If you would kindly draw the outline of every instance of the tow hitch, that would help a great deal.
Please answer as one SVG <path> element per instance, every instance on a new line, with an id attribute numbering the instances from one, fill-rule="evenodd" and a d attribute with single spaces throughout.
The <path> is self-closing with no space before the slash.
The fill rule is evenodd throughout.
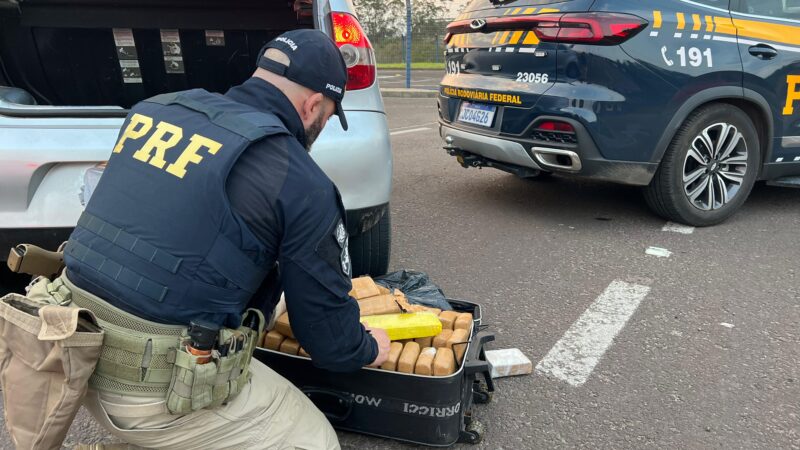
<path id="1" fill-rule="evenodd" d="M 498 169 L 515 175 L 522 178 L 529 178 L 538 176 L 541 171 L 534 169 L 524 167 L 492 160 L 476 154 L 465 151 L 452 145 L 451 141 L 446 139 L 444 148 L 449 155 L 454 156 L 460 165 L 465 168 L 479 168 L 488 167 Z"/>

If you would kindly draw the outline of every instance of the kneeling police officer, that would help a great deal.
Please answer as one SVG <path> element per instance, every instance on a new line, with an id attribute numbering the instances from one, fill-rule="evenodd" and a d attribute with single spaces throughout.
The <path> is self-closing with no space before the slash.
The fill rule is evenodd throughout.
<path id="1" fill-rule="evenodd" d="M 106 169 L 64 251 L 66 272 L 47 287 L 51 294 L 95 313 L 107 333 L 85 405 L 106 429 L 128 443 L 155 448 L 338 448 L 337 437 L 322 413 L 289 382 L 251 356 L 265 318 L 256 310 L 245 314 L 248 304 L 263 312 L 275 309 L 278 282 L 283 288 L 294 334 L 317 366 L 334 371 L 352 371 L 366 365 L 379 366 L 387 357 L 389 341 L 384 330 L 363 328 L 356 301 L 349 297 L 351 269 L 343 207 L 336 187 L 307 153 L 330 116 L 336 113 L 345 131 L 348 126 L 341 105 L 348 74 L 340 53 L 329 37 L 316 30 L 297 30 L 283 34 L 264 46 L 254 76 L 221 96 L 199 89 L 157 96 L 135 105 L 126 119 Z M 210 338 L 219 350 L 212 364 L 196 342 Z"/>

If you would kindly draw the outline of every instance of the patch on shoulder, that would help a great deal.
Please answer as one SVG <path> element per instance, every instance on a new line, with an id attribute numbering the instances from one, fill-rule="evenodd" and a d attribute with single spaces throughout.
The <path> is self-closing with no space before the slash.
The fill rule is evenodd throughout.
<path id="1" fill-rule="evenodd" d="M 349 238 L 343 221 L 340 219 L 338 224 L 335 229 L 334 236 L 341 250 L 340 255 L 340 263 L 343 271 L 348 277 L 352 277 L 352 265 L 349 253 Z"/>

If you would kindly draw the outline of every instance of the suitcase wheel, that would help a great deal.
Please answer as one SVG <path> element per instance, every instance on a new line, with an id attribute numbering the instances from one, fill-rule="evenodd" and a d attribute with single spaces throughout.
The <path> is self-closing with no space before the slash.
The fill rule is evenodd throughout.
<path id="1" fill-rule="evenodd" d="M 486 404 L 491 402 L 492 398 L 492 392 L 489 391 L 485 383 L 475 380 L 473 387 L 473 399 L 474 403 L 479 404 Z"/>
<path id="2" fill-rule="evenodd" d="M 463 431 L 460 432 L 458 443 L 472 444 L 473 445 L 478 444 L 482 441 L 485 428 L 482 423 L 478 421 L 473 419 L 468 424 Z"/>

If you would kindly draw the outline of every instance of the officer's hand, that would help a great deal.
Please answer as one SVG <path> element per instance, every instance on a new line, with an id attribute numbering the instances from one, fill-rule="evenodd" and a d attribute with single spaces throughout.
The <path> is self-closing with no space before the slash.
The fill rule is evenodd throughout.
<path id="1" fill-rule="evenodd" d="M 387 333 L 384 329 L 365 327 L 378 344 L 378 354 L 376 358 L 368 367 L 377 367 L 383 364 L 387 360 L 389 353 L 391 343 Z"/>

